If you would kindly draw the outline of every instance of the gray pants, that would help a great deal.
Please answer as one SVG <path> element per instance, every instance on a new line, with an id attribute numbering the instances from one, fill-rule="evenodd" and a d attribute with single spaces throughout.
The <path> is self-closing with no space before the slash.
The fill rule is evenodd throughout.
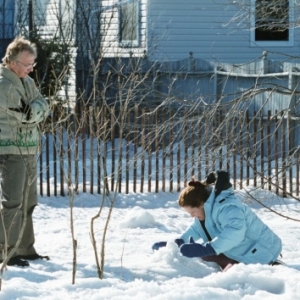
<path id="1" fill-rule="evenodd" d="M 1 189 L 2 187 L 2 211 L 5 230 L 3 228 L 2 221 L 0 221 L 0 244 L 3 245 L 5 244 L 5 231 L 7 236 L 8 249 L 14 247 L 19 237 L 23 219 L 23 217 L 26 213 L 27 218 L 24 232 L 22 236 L 21 242 L 16 252 L 13 256 L 20 255 L 30 255 L 36 253 L 34 246 L 33 247 L 35 241 L 34 234 L 32 216 L 34 209 L 38 202 L 37 195 L 37 178 L 35 155 L 0 155 L 0 171 L 2 174 Z M 26 208 L 24 202 L 25 188 L 29 188 L 28 200 Z M 2 259 L 2 253 L 0 253 L 0 259 Z"/>

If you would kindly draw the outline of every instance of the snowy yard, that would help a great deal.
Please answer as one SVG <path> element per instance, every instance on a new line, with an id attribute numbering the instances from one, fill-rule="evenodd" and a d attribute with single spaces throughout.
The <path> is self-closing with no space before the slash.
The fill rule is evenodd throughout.
<path id="1" fill-rule="evenodd" d="M 288 266 L 248 265 L 240 264 L 234 266 L 224 273 L 213 263 L 205 263 L 198 259 L 191 259 L 180 256 L 176 245 L 172 242 L 192 221 L 189 215 L 179 208 L 177 204 L 178 193 L 154 193 L 119 195 L 113 213 L 107 237 L 104 279 L 98 279 L 95 264 L 95 260 L 89 234 L 90 219 L 97 213 L 101 199 L 101 195 L 80 194 L 76 197 L 74 213 L 75 223 L 75 235 L 78 243 L 76 283 L 72 286 L 72 244 L 70 230 L 70 216 L 69 201 L 67 197 L 40 197 L 40 203 L 35 212 L 36 247 L 40 254 L 50 256 L 51 261 L 33 261 L 28 268 L 11 267 L 4 273 L 0 300 L 24 299 L 86 299 L 90 300 L 107 299 L 135 299 L 139 300 L 154 299 L 174 300 L 211 299 L 248 299 L 298 299 L 300 291 L 300 223 L 281 217 L 256 204 L 251 203 L 246 199 L 257 214 L 283 239 L 283 260 Z M 256 194 L 279 213 L 299 220 L 299 202 L 294 200 L 279 198 L 267 192 L 260 192 Z M 167 247 L 155 252 L 151 250 L 152 243 L 162 240 L 169 241 Z M 100 236 L 106 216 L 107 207 L 97 225 L 100 245 Z"/>

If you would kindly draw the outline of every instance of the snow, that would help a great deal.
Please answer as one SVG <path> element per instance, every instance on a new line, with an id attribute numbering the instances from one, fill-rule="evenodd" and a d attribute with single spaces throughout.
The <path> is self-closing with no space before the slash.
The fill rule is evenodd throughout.
<path id="1" fill-rule="evenodd" d="M 26 300 L 30 299 L 55 300 L 67 299 L 94 300 L 110 299 L 119 300 L 145 300 L 149 299 L 162 300 L 224 299 L 228 300 L 279 299 L 299 299 L 300 287 L 300 227 L 299 200 L 279 197 L 268 191 L 250 188 L 246 191 L 236 190 L 238 197 L 253 209 L 257 215 L 279 235 L 283 242 L 282 259 L 286 265 L 273 266 L 256 264 L 247 265 L 241 264 L 235 265 L 223 273 L 216 264 L 204 262 L 200 259 L 190 259 L 180 255 L 177 246 L 174 242 L 192 221 L 192 218 L 177 205 L 178 193 L 173 192 L 117 194 L 107 232 L 105 246 L 104 278 L 99 280 L 96 268 L 95 257 L 90 236 L 91 218 L 98 214 L 103 195 L 83 193 L 75 194 L 73 214 L 75 237 L 77 241 L 77 265 L 75 283 L 72 285 L 73 254 L 70 224 L 71 213 L 68 196 L 39 197 L 39 204 L 36 208 L 34 215 L 36 238 L 36 248 L 39 254 L 51 256 L 49 261 L 40 260 L 30 262 L 30 267 L 25 268 L 9 266 L 2 276 L 2 284 L 0 294 L 0 300 L 10 300 L 15 299 Z M 109 211 L 109 201 L 106 201 L 99 217 L 95 222 L 96 241 L 99 250 L 105 224 Z M 153 252 L 151 248 L 152 244 L 159 241 L 168 241 L 167 246 Z M 253 201 L 249 194 L 262 200 L 265 207 Z M 266 208 L 269 205 L 273 212 Z"/>
<path id="2" fill-rule="evenodd" d="M 241 264 L 235 265 L 224 273 L 213 263 L 207 263 L 197 259 L 185 258 L 179 254 L 177 246 L 173 241 L 192 221 L 191 217 L 177 206 L 178 193 L 167 193 L 121 194 L 117 196 L 107 234 L 104 279 L 99 279 L 96 272 L 95 258 L 90 239 L 90 219 L 98 213 L 102 195 L 92 195 L 82 193 L 76 196 L 74 207 L 74 230 L 78 245 L 77 254 L 77 267 L 75 284 L 72 284 L 72 243 L 70 229 L 70 216 L 69 199 L 64 197 L 40 197 L 34 216 L 36 236 L 36 247 L 41 255 L 50 255 L 50 261 L 32 261 L 30 267 L 24 268 L 9 266 L 3 276 L 0 300 L 23 299 L 86 299 L 90 300 L 109 299 L 136 299 L 140 300 L 153 299 L 190 299 L 241 299 L 245 300 L 256 299 L 298 299 L 300 290 L 300 264 L 299 259 L 300 239 L 299 222 L 279 216 L 256 204 L 248 203 L 264 222 L 270 226 L 283 240 L 283 260 L 287 265 L 274 266 L 254 264 L 248 265 Z M 297 219 L 299 215 L 299 202 L 292 199 L 283 199 L 267 192 L 257 191 L 264 195 L 265 205 L 272 201 L 272 208 L 281 214 Z M 100 220 L 96 222 L 99 246 L 108 210 L 106 205 L 101 213 Z M 154 242 L 168 240 L 167 247 L 154 252 L 150 248 Z M 242 192 L 238 191 L 239 195 L 243 198 Z"/>

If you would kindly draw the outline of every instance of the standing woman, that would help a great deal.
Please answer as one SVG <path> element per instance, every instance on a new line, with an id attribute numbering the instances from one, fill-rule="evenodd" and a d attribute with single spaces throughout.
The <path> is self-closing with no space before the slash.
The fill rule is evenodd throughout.
<path id="1" fill-rule="evenodd" d="M 215 187 L 211 188 L 208 184 L 197 181 L 191 181 L 187 187 L 180 193 L 178 201 L 179 205 L 194 218 L 192 225 L 182 234 L 180 238 L 175 240 L 179 247 L 182 255 L 188 257 L 198 257 L 204 260 L 216 262 L 223 270 L 235 263 L 241 262 L 247 264 L 253 263 L 268 264 L 274 264 L 281 253 L 282 247 L 281 239 L 266 225 L 259 218 L 248 206 L 239 201 L 236 197 L 231 186 L 228 173 L 224 171 L 219 171 Z M 153 244 L 153 249 L 158 249 L 164 242 Z M 200 240 L 199 244 L 194 242 Z"/>
<path id="2" fill-rule="evenodd" d="M 37 54 L 35 45 L 20 36 L 10 43 L 6 50 L 2 65 L 0 65 L 0 161 L 2 200 L 2 212 L 4 229 L 0 221 L 0 262 L 6 257 L 2 257 L 4 250 L 11 251 L 19 238 L 23 218 L 26 214 L 26 222 L 24 231 L 18 248 L 8 262 L 7 265 L 29 266 L 28 260 L 44 258 L 49 259 L 47 256 L 42 256 L 37 253 L 34 247 L 35 242 L 32 218 L 33 211 L 38 202 L 37 195 L 37 179 L 36 162 L 39 151 L 40 138 L 39 123 L 46 119 L 49 113 L 49 107 L 47 102 L 38 90 L 33 80 L 27 75 L 33 71 Z M 29 189 L 27 205 L 25 205 L 25 190 Z"/>

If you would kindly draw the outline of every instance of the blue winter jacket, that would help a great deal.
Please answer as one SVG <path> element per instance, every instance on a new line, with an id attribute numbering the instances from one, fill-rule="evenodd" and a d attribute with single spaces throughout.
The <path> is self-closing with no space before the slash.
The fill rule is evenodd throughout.
<path id="1" fill-rule="evenodd" d="M 235 260 L 246 264 L 253 263 L 269 264 L 277 259 L 281 252 L 282 248 L 281 239 L 267 226 L 263 223 L 249 207 L 241 202 L 235 195 L 232 188 L 221 192 L 215 199 L 215 193 L 213 189 L 208 199 L 204 204 L 205 216 L 205 226 L 211 238 L 211 245 L 217 254 L 222 253 L 228 257 Z M 201 239 L 205 242 L 208 242 L 208 238 L 198 218 L 195 218 L 193 224 L 182 234 L 181 238 L 188 244 L 189 238 L 191 235 L 195 241 Z"/>

